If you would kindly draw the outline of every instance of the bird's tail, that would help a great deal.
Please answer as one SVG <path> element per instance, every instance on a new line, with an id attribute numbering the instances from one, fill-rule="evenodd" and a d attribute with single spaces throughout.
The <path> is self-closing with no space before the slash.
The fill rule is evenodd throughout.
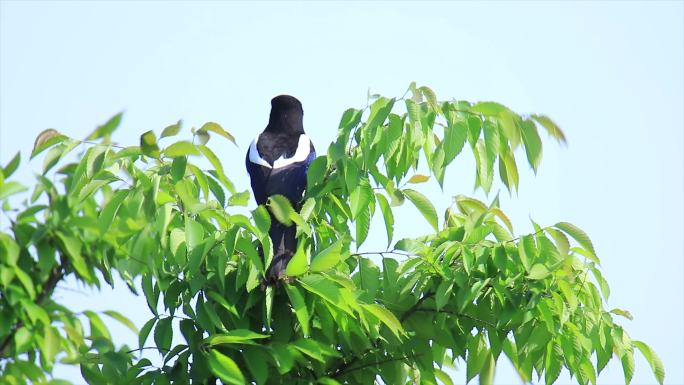
<path id="1" fill-rule="evenodd" d="M 268 284 L 274 284 L 285 275 L 285 271 L 288 263 L 294 254 L 297 246 L 296 235 L 296 225 L 287 226 L 274 219 L 271 226 L 269 233 L 273 246 L 274 252 L 274 256 L 266 274 L 266 280 Z"/>

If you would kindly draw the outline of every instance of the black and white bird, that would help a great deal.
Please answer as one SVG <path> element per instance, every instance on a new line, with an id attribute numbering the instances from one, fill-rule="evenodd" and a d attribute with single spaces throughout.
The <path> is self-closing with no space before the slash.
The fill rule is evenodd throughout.
<path id="1" fill-rule="evenodd" d="M 299 208 L 307 182 L 306 174 L 309 166 L 316 156 L 314 146 L 303 130 L 303 110 L 301 102 L 293 96 L 279 95 L 271 100 L 271 110 L 268 124 L 262 133 L 252 141 L 246 156 L 246 165 L 251 181 L 252 188 L 257 204 L 265 204 L 270 196 L 280 194 L 286 197 L 297 211 Z M 284 275 L 287 264 L 294 254 L 297 246 L 295 225 L 287 226 L 281 223 L 271 215 L 271 226 L 269 234 L 273 244 L 274 256 L 266 275 L 267 283 L 272 284 Z"/>

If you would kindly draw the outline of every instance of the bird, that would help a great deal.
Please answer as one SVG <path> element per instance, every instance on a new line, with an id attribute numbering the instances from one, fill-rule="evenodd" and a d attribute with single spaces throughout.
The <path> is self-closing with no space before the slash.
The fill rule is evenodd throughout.
<path id="1" fill-rule="evenodd" d="M 295 210 L 299 210 L 307 182 L 307 169 L 316 156 L 314 145 L 304 131 L 302 103 L 295 97 L 288 95 L 279 95 L 271 99 L 271 110 L 267 126 L 250 144 L 245 161 L 255 199 L 258 205 L 265 205 L 271 195 L 280 194 L 287 198 Z M 295 225 L 288 226 L 279 222 L 270 212 L 271 222 L 269 234 L 274 250 L 272 262 L 266 271 L 265 284 L 274 284 L 284 277 L 287 264 L 294 254 L 297 246 Z"/>

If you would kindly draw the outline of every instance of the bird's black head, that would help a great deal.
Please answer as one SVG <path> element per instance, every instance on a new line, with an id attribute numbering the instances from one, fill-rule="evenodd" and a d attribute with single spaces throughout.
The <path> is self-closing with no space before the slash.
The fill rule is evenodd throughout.
<path id="1" fill-rule="evenodd" d="M 271 101 L 271 111 L 268 125 L 265 131 L 278 132 L 285 132 L 295 134 L 304 134 L 303 123 L 303 110 L 301 102 L 295 97 L 288 95 L 280 95 L 275 97 Z"/>

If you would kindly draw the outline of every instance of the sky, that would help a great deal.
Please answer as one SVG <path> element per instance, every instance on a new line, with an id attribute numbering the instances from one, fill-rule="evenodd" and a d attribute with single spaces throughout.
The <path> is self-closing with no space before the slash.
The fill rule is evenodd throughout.
<path id="1" fill-rule="evenodd" d="M 489 196 L 473 189 L 473 161 L 467 154 L 450 166 L 443 193 L 435 183 L 421 187 L 442 213 L 456 194 L 469 194 L 489 202 L 500 188 L 502 208 L 509 214 L 519 235 L 532 231 L 531 218 L 543 226 L 566 220 L 583 228 L 592 238 L 612 293 L 607 306 L 629 309 L 635 319 L 621 321 L 633 338 L 649 343 L 664 360 L 667 384 L 684 384 L 684 247 L 683 242 L 684 2 L 298 2 L 22 2 L 0 1 L 0 164 L 5 165 L 19 150 L 27 160 L 36 135 L 49 126 L 75 138 L 85 138 L 95 127 L 122 110 L 126 113 L 113 140 L 126 145 L 137 144 L 139 134 L 183 119 L 186 128 L 214 120 L 235 135 L 239 148 L 215 137 L 209 143 L 220 156 L 236 185 L 248 189 L 248 178 L 242 167 L 248 144 L 267 124 L 271 97 L 285 93 L 297 96 L 303 102 L 305 130 L 320 149 L 332 141 L 342 112 L 349 107 L 364 107 L 368 92 L 401 97 L 411 80 L 432 87 L 439 98 L 500 102 L 520 113 L 547 113 L 565 130 L 569 145 L 561 146 L 545 136 L 544 158 L 536 177 L 527 167 L 523 154 L 518 154 L 521 176 L 519 194 L 511 196 L 500 183 Z M 73 309 L 120 310 L 140 327 L 150 316 L 143 299 L 132 296 L 121 282 L 98 293 L 70 281 L 59 286 L 56 295 Z M 397 212 L 397 238 L 429 231 L 429 226 L 415 209 L 406 205 Z M 494 379 L 497 385 L 522 383 L 502 356 Z M 623 383 L 621 365 L 614 360 L 598 378 L 599 385 Z M 646 361 L 637 354 L 634 384 L 655 383 Z M 29 185 L 42 165 L 41 158 L 21 165 L 17 179 Z M 114 323 L 109 324 L 117 342 L 138 346 L 131 332 Z M 384 248 L 382 223 L 378 223 L 364 249 Z M 54 375 L 83 385 L 77 368 L 59 366 Z M 454 374 L 455 383 L 464 383 L 464 368 Z M 564 374 L 558 384 L 574 383 Z"/>

